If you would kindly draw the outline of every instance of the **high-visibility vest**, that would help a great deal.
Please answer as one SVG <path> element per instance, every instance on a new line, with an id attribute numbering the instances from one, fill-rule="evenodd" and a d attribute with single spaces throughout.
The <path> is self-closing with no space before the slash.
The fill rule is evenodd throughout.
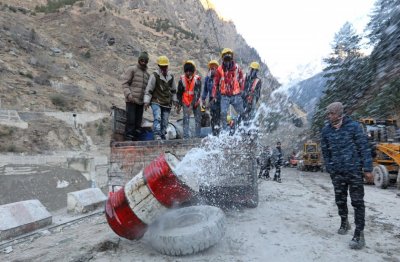
<path id="1" fill-rule="evenodd" d="M 253 80 L 252 86 L 251 87 L 250 92 L 252 95 L 255 91 L 255 89 L 260 79 L 259 78 L 255 78 L 257 79 Z"/>
<path id="2" fill-rule="evenodd" d="M 235 95 L 240 94 L 241 90 L 240 84 L 238 79 L 239 77 L 239 68 L 235 63 L 235 72 L 234 72 L 232 88 L 230 89 L 226 86 L 225 79 L 225 73 L 221 64 L 217 69 L 218 72 L 220 76 L 219 87 L 222 96 L 223 95 Z"/>
<path id="3" fill-rule="evenodd" d="M 182 97 L 182 103 L 189 107 L 192 102 L 194 97 L 194 88 L 197 80 L 200 79 L 200 76 L 196 75 L 195 74 L 191 81 L 184 75 L 181 75 L 181 79 L 184 89 L 184 91 Z"/>

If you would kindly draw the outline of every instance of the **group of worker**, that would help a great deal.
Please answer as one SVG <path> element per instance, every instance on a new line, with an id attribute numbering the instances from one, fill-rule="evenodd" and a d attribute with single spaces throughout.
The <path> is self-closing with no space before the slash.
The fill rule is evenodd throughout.
<path id="1" fill-rule="evenodd" d="M 235 62 L 233 49 L 224 48 L 221 53 L 221 64 L 216 60 L 211 60 L 208 64 L 208 71 L 204 81 L 204 86 L 202 92 L 202 79 L 197 73 L 196 66 L 193 60 L 186 60 L 183 65 L 183 73 L 179 78 L 177 86 L 173 75 L 168 69 L 170 60 L 165 56 L 160 56 L 157 60 L 158 69 L 150 75 L 147 65 L 149 61 L 149 56 L 147 52 L 140 53 L 137 64 L 129 67 L 123 75 L 122 84 L 124 91 L 127 118 L 125 132 L 125 140 L 138 140 L 141 132 L 141 125 L 144 111 L 151 107 L 153 114 L 153 134 L 155 140 L 165 140 L 166 136 L 170 112 L 174 106 L 178 113 L 183 110 L 183 138 L 200 137 L 201 125 L 201 112 L 210 109 L 212 135 L 218 135 L 220 130 L 229 132 L 229 126 L 234 122 L 228 118 L 228 109 L 231 104 L 237 114 L 237 123 L 241 121 L 248 121 L 254 117 L 256 104 L 260 98 L 261 80 L 257 75 L 261 65 L 257 62 L 251 62 L 249 73 L 244 75 L 239 65 Z M 195 134 L 190 134 L 189 121 L 192 111 L 195 119 Z"/>
<path id="2" fill-rule="evenodd" d="M 273 180 L 274 181 L 281 183 L 281 168 L 283 164 L 283 152 L 281 148 L 281 142 L 278 141 L 275 148 L 272 151 L 269 146 L 264 146 L 259 157 L 257 158 L 257 162 L 260 167 L 260 171 L 258 177 L 258 178 L 262 178 L 267 180 L 271 180 L 270 174 L 270 170 L 274 167 L 275 167 L 275 171 L 274 175 Z"/>

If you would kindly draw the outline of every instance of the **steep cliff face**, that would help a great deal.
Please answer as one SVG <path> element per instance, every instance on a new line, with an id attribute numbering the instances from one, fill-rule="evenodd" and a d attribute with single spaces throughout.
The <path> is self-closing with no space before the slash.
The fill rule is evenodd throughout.
<path id="1" fill-rule="evenodd" d="M 120 87 L 119 78 L 125 67 L 136 62 L 139 51 L 146 50 L 150 53 L 150 68 L 155 69 L 156 56 L 166 55 L 170 58 L 172 71 L 176 74 L 181 74 L 183 60 L 192 59 L 196 62 L 200 74 L 205 76 L 208 61 L 213 58 L 219 58 L 219 50 L 223 47 L 230 47 L 235 50 L 236 57 L 246 71 L 249 63 L 254 60 L 261 61 L 257 52 L 246 43 L 242 36 L 238 35 L 233 23 L 220 20 L 214 10 L 206 10 L 198 0 L 155 1 L 151 0 L 134 1 L 112 0 L 95 0 L 77 1 L 72 5 L 63 6 L 54 12 L 46 13 L 35 11 L 35 7 L 41 6 L 43 10 L 50 11 L 50 6 L 43 0 L 22 1 L 18 0 L 10 0 L 0 6 L 1 37 L 0 42 L 0 73 L 3 80 L 0 84 L 2 107 L 31 110 L 74 110 L 97 111 L 106 110 L 112 104 L 123 105 L 122 93 Z M 266 65 L 262 64 L 263 78 L 270 91 L 279 85 L 269 71 Z"/>

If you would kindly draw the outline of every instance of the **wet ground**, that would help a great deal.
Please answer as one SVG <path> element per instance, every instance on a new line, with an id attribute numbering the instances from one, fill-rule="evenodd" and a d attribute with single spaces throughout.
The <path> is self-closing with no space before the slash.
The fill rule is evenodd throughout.
<path id="1" fill-rule="evenodd" d="M 145 237 L 136 241 L 126 240 L 115 235 L 108 225 L 103 214 L 94 215 L 76 223 L 59 225 L 43 231 L 34 237 L 27 237 L 25 241 L 19 243 L 11 241 L 0 243 L 0 250 L 6 251 L 0 254 L 0 261 L 148 261 L 152 262 L 161 261 L 297 261 L 400 261 L 400 198 L 395 187 L 384 190 L 369 185 L 365 186 L 366 220 L 365 236 L 367 245 L 363 250 L 355 251 L 347 248 L 352 234 L 342 236 L 336 233 L 340 223 L 334 199 L 332 185 L 328 174 L 317 172 L 300 172 L 292 168 L 283 168 L 283 183 L 261 180 L 259 186 L 260 202 L 258 207 L 253 209 L 244 208 L 224 209 L 227 219 L 227 232 L 218 244 L 203 252 L 185 257 L 172 257 L 160 254 L 148 245 Z M 350 221 L 353 221 L 353 212 L 349 200 Z"/>

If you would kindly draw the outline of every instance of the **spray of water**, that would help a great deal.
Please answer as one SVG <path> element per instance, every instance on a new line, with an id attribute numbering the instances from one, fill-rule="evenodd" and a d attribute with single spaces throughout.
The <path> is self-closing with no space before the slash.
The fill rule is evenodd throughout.
<path id="1" fill-rule="evenodd" d="M 225 184 L 243 183 L 241 180 L 243 176 L 255 171 L 254 161 L 258 150 L 258 135 L 264 128 L 260 124 L 264 122 L 271 109 L 264 104 L 261 104 L 255 114 L 253 119 L 236 127 L 236 132 L 232 135 L 227 132 L 223 132 L 218 136 L 209 136 L 204 139 L 199 147 L 191 149 L 179 163 L 175 167 L 174 172 L 191 187 L 198 190 L 200 186 L 227 185 Z"/>

